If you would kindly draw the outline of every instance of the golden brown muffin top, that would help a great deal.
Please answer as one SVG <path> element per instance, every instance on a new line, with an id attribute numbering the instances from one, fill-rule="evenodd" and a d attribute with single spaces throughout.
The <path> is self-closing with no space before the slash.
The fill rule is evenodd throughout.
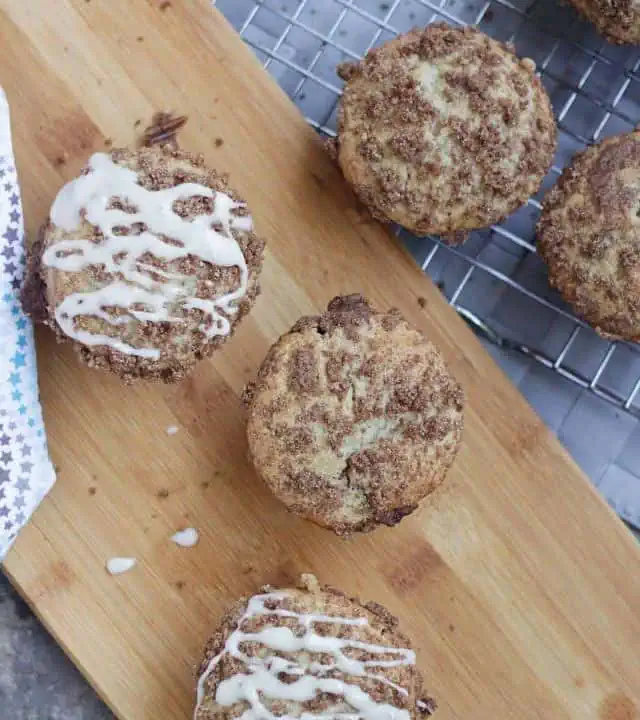
<path id="1" fill-rule="evenodd" d="M 294 512 L 342 534 L 373 529 L 379 525 L 393 525 L 415 509 L 420 501 L 440 484 L 457 451 L 461 435 L 463 396 L 460 386 L 449 373 L 438 350 L 404 320 L 398 311 L 377 312 L 359 295 L 334 298 L 323 315 L 303 318 L 272 347 L 259 371 L 256 383 L 247 389 L 249 449 L 256 468 L 280 500 Z"/>
<path id="2" fill-rule="evenodd" d="M 556 144 L 556 127 L 547 95 L 536 74 L 533 61 L 516 57 L 511 49 L 472 27 L 458 28 L 436 22 L 423 29 L 413 30 L 368 53 L 361 63 L 344 65 L 339 72 L 346 81 L 338 119 L 338 159 L 344 174 L 365 204 L 381 219 L 392 220 L 416 232 L 446 234 L 486 226 L 499 220 L 524 203 L 538 188 L 551 163 Z"/>
<path id="3" fill-rule="evenodd" d="M 555 186 L 546 196 L 538 229 L 538 246 L 541 255 L 548 265 L 551 282 L 575 308 L 580 315 L 604 335 L 640 341 L 640 130 L 628 134 L 612 137 L 576 155 Z"/>
<path id="4" fill-rule="evenodd" d="M 583 14 L 585 18 L 594 23 L 599 32 L 609 41 L 618 44 L 640 44 L 640 2 L 636 0 L 591 0 L 570 0 L 571 4 Z"/>

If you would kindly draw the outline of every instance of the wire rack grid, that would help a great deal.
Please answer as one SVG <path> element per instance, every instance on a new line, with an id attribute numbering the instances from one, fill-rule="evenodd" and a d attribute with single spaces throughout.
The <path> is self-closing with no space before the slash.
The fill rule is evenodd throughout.
<path id="1" fill-rule="evenodd" d="M 552 102 L 559 129 L 559 144 L 554 163 L 538 194 L 502 224 L 472 234 L 464 245 L 451 248 L 433 237 L 416 238 L 399 229 L 398 234 L 457 311 L 487 342 L 541 365 L 581 391 L 596 396 L 634 419 L 640 418 L 640 347 L 627 343 L 611 343 L 599 337 L 566 306 L 558 294 L 549 287 L 546 269 L 535 250 L 535 227 L 543 197 L 576 151 L 608 136 L 633 129 L 640 119 L 640 49 L 609 45 L 569 7 L 552 0 L 280 0 L 217 0 L 217 5 L 254 50 L 317 131 L 327 136 L 335 136 L 337 106 L 343 87 L 335 71 L 337 63 L 361 58 L 368 50 L 413 27 L 443 20 L 455 25 L 472 24 L 497 39 L 513 43 L 519 56 L 533 58 Z M 640 504 L 632 509 L 617 508 L 621 514 L 640 526 Z M 597 484 L 601 469 L 586 468 Z M 640 476 L 640 459 L 635 475 Z"/>

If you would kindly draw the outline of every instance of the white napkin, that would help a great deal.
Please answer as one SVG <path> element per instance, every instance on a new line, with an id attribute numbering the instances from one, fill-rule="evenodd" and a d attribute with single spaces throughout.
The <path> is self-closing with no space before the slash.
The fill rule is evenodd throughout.
<path id="1" fill-rule="evenodd" d="M 0 87 L 0 561 L 2 560 L 16 536 L 55 482 L 55 472 L 49 457 L 38 391 L 37 372 L 32 323 L 23 313 L 20 303 L 20 289 L 24 272 L 25 258 L 22 210 L 11 142 L 8 102 L 4 91 Z"/>

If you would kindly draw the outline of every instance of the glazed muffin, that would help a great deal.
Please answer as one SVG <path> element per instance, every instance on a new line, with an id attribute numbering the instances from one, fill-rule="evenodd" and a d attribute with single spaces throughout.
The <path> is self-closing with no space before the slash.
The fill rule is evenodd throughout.
<path id="1" fill-rule="evenodd" d="M 556 145 L 556 127 L 549 99 L 529 59 L 518 59 L 509 47 L 470 27 L 456 28 L 440 22 L 401 36 L 368 53 L 361 63 L 340 66 L 339 73 L 346 82 L 339 112 L 336 156 L 344 175 L 362 201 L 377 219 L 393 221 L 416 233 L 463 237 L 466 231 L 500 221 L 535 193 L 551 164 Z"/>
<path id="2" fill-rule="evenodd" d="M 640 44 L 640 2 L 636 0 L 619 0 L 615 2 L 611 0 L 570 0 L 571 4 L 588 20 L 592 22 L 603 36 L 612 43 L 621 44 Z"/>
<path id="3" fill-rule="evenodd" d="M 583 318 L 601 334 L 610 338 L 640 341 L 640 131 L 613 137 L 576 155 L 555 186 L 546 196 L 538 229 L 538 248 L 549 269 L 550 281 Z"/>
<path id="4" fill-rule="evenodd" d="M 258 373 L 257 381 L 246 388 L 245 397 L 248 408 L 248 439 L 251 458 L 259 474 L 290 511 L 343 535 L 395 524 L 416 509 L 421 501 L 441 484 L 459 448 L 463 421 L 463 392 L 448 371 L 438 350 L 404 320 L 398 311 L 378 312 L 360 295 L 335 298 L 321 316 L 304 317 L 272 347 Z"/>
<path id="5" fill-rule="evenodd" d="M 378 603 L 363 603 L 334 589 L 320 586 L 314 575 L 302 575 L 299 588 L 279 590 L 266 586 L 256 596 L 243 598 L 227 613 L 207 645 L 199 671 L 195 720 L 229 720 L 233 718 L 270 717 L 274 718 L 355 717 L 371 720 L 407 720 L 431 716 L 436 708 L 435 700 L 423 695 L 421 675 L 415 664 L 416 658 L 409 641 L 398 629 L 398 621 Z"/>
<path id="6" fill-rule="evenodd" d="M 50 215 L 30 253 L 22 304 L 33 317 L 52 327 L 60 340 L 73 342 L 83 361 L 93 367 L 107 368 L 128 381 L 138 378 L 178 381 L 201 359 L 220 346 L 233 332 L 240 320 L 248 313 L 258 293 L 264 243 L 254 235 L 252 220 L 245 204 L 227 185 L 225 179 L 204 165 L 202 158 L 166 146 L 93 154 L 81 176 L 63 187 L 54 201 Z"/>

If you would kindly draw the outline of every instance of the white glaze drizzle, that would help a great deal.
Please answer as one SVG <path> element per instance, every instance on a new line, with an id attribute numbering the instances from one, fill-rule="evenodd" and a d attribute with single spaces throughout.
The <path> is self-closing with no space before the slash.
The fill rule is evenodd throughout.
<path id="1" fill-rule="evenodd" d="M 107 571 L 112 575 L 118 575 L 130 570 L 135 566 L 137 562 L 135 558 L 125 557 L 115 557 L 109 559 L 106 564 Z"/>
<path id="2" fill-rule="evenodd" d="M 68 272 L 79 272 L 91 265 L 102 265 L 107 273 L 119 273 L 121 277 L 96 290 L 69 294 L 55 309 L 56 320 L 65 334 L 86 345 L 107 345 L 123 353 L 158 360 L 161 351 L 156 348 L 138 348 L 110 335 L 93 333 L 76 327 L 75 318 L 82 315 L 93 315 L 112 325 L 128 324 L 132 317 L 140 321 L 179 322 L 184 318 L 171 316 L 170 306 L 201 310 L 206 317 L 199 329 L 209 338 L 230 333 L 229 317 L 237 311 L 237 301 L 246 294 L 248 278 L 246 261 L 232 231 L 251 231 L 252 217 L 234 215 L 233 211 L 245 207 L 226 194 L 196 183 L 185 183 L 171 188 L 151 191 L 138 184 L 136 172 L 113 162 L 109 155 L 97 152 L 89 160 L 89 172 L 65 185 L 58 194 L 51 209 L 51 220 L 57 226 L 68 231 L 79 229 L 81 222 L 81 210 L 85 209 L 87 221 L 102 231 L 104 238 L 99 244 L 86 239 L 60 241 L 46 249 L 43 255 L 44 265 Z M 154 268 L 138 259 L 147 252 L 160 260 L 170 262 L 191 255 L 213 265 L 240 268 L 240 281 L 238 289 L 213 299 L 194 297 L 195 278 Z M 215 198 L 213 212 L 187 221 L 172 210 L 174 201 L 198 196 Z M 143 222 L 149 229 L 138 235 L 113 235 L 113 228 Z M 137 207 L 137 212 L 131 213 L 107 207 L 112 197 L 118 197 Z M 126 315 L 115 316 L 105 311 L 104 306 L 115 306 L 126 309 Z M 157 235 L 162 235 L 181 242 L 181 246 L 165 242 Z M 130 306 L 139 302 L 145 310 L 134 310 Z M 161 282 L 148 273 L 152 273 L 165 280 Z"/>
<path id="3" fill-rule="evenodd" d="M 194 528 L 190 527 L 175 533 L 171 538 L 174 543 L 182 547 L 193 547 L 199 542 L 199 532 Z"/>
<path id="4" fill-rule="evenodd" d="M 273 715 L 259 697 L 302 702 L 312 700 L 317 693 L 327 692 L 342 698 L 355 709 L 350 713 L 315 714 L 305 712 L 300 716 L 302 720 L 410 720 L 409 712 L 384 703 L 377 703 L 357 685 L 322 676 L 333 670 L 357 677 L 374 679 L 391 687 L 407 697 L 408 691 L 369 669 L 394 667 L 415 664 L 415 654 L 412 650 L 370 644 L 353 639 L 323 636 L 314 632 L 314 623 L 362 626 L 368 625 L 368 618 L 349 618 L 316 614 L 301 614 L 283 609 L 267 609 L 266 602 L 286 599 L 289 593 L 278 591 L 252 597 L 236 628 L 228 638 L 222 651 L 212 659 L 198 680 L 195 719 L 205 696 L 205 687 L 207 680 L 223 657 L 227 654 L 245 663 L 247 671 L 222 680 L 216 690 L 216 702 L 225 708 L 241 701 L 247 702 L 251 707 L 241 715 L 242 720 L 276 720 L 277 716 Z M 330 664 L 312 662 L 305 666 L 272 654 L 262 658 L 246 656 L 239 648 L 243 642 L 257 642 L 274 651 L 320 653 L 332 655 L 335 661 Z M 241 630 L 243 623 L 252 618 L 264 615 L 295 618 L 304 631 L 303 637 L 297 637 L 289 627 L 268 626 L 256 633 L 246 633 Z M 361 661 L 349 657 L 342 652 L 347 648 L 361 649 L 373 655 L 397 656 L 397 659 L 385 659 Z M 292 683 L 284 683 L 277 676 L 283 672 L 300 678 Z"/>

